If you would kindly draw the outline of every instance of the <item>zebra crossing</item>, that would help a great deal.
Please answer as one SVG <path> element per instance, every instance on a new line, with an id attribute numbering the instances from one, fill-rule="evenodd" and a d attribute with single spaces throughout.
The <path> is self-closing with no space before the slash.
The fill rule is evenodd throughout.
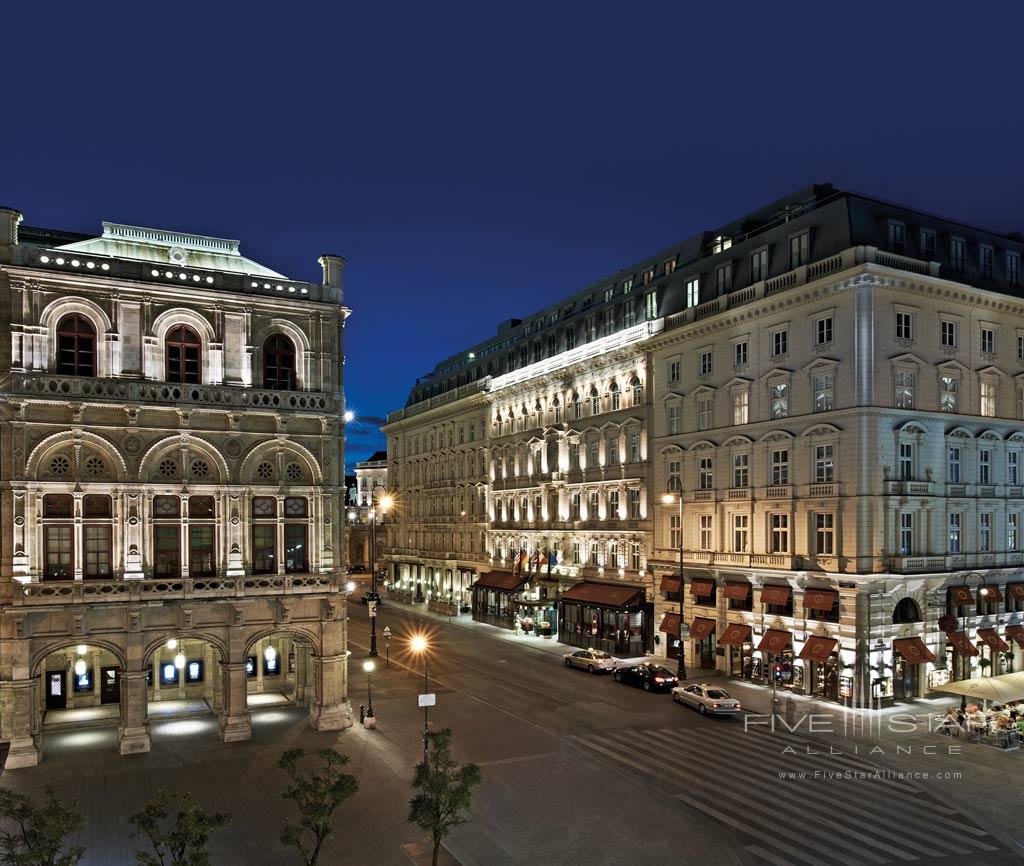
<path id="1" fill-rule="evenodd" d="M 913 782 L 896 777 L 893 771 L 853 754 L 830 753 L 827 745 L 794 734 L 743 729 L 743 725 L 707 720 L 710 724 L 675 728 L 623 729 L 572 737 L 581 747 L 656 781 L 679 802 L 722 824 L 725 835 L 743 839 L 744 860 L 752 866 L 872 866 L 878 864 L 918 862 L 937 863 L 948 857 L 973 857 L 985 862 L 1007 852 L 1006 847 L 951 806 Z"/>

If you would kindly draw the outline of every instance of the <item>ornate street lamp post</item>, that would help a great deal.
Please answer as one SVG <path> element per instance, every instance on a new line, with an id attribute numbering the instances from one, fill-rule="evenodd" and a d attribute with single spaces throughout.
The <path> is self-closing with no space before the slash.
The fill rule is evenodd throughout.
<path id="1" fill-rule="evenodd" d="M 394 503 L 393 497 L 386 492 L 375 503 L 374 495 L 378 489 L 385 490 L 382 485 L 375 485 L 371 490 L 369 515 L 371 520 L 371 579 L 370 600 L 368 605 L 371 630 L 369 656 L 378 656 L 376 626 L 377 572 L 376 543 L 376 511 L 378 507 L 385 516 Z"/>
<path id="2" fill-rule="evenodd" d="M 672 504 L 678 501 L 679 519 L 678 551 L 679 559 L 679 618 L 678 641 L 678 677 L 680 681 L 686 679 L 685 656 L 685 641 L 689 635 L 689 628 L 684 621 L 684 596 L 685 598 L 683 571 L 684 552 L 683 541 L 683 499 L 681 491 L 677 494 L 667 493 L 662 497 L 664 504 Z"/>

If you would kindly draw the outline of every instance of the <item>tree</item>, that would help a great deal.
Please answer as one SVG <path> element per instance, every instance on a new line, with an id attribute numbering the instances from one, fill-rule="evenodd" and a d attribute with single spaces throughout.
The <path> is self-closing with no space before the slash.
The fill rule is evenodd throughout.
<path id="1" fill-rule="evenodd" d="M 480 766 L 470 763 L 458 767 L 451 757 L 451 743 L 453 735 L 449 728 L 428 733 L 429 750 L 427 759 L 416 766 L 413 787 L 421 791 L 410 800 L 409 822 L 414 823 L 431 836 L 433 844 L 432 865 L 437 866 L 440 847 L 442 842 L 454 828 L 467 822 L 462 813 L 470 807 L 472 789 L 482 781 Z"/>
<path id="2" fill-rule="evenodd" d="M 323 844 L 332 832 L 333 814 L 339 805 L 356 794 L 359 784 L 355 776 L 341 771 L 348 762 L 348 757 L 335 749 L 322 749 L 315 753 L 321 762 L 320 772 L 302 769 L 299 765 L 305 754 L 303 749 L 292 749 L 283 753 L 278 766 L 290 776 L 291 782 L 282 794 L 283 798 L 293 800 L 299 810 L 299 825 L 286 824 L 279 838 L 284 846 L 296 849 L 305 866 L 316 866 Z"/>
<path id="3" fill-rule="evenodd" d="M 146 804 L 142 811 L 128 817 L 129 822 L 140 829 L 132 836 L 145 835 L 149 840 L 154 852 L 136 851 L 137 866 L 210 866 L 210 857 L 207 848 L 210 834 L 227 828 L 231 820 L 230 813 L 208 814 L 189 792 L 182 795 L 161 789 Z M 176 811 L 172 819 L 169 814 L 173 807 Z"/>
<path id="4" fill-rule="evenodd" d="M 0 830 L 0 860 L 4 866 L 75 866 L 86 851 L 83 846 L 72 846 L 65 851 L 66 838 L 81 831 L 84 826 L 84 819 L 75 806 L 66 806 L 56 798 L 51 788 L 45 788 L 43 805 L 38 805 L 26 795 L 0 788 L 0 817 L 7 826 Z"/>

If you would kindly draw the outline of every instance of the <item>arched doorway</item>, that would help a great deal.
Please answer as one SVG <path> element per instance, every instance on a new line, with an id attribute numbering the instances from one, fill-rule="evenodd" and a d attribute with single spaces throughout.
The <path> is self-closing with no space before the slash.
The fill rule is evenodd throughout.
<path id="1" fill-rule="evenodd" d="M 281 706 L 308 707 L 314 694 L 314 663 L 315 649 L 312 637 L 298 631 L 277 631 L 261 635 L 252 640 L 247 648 L 244 659 L 245 665 L 247 706 L 250 712 Z"/>

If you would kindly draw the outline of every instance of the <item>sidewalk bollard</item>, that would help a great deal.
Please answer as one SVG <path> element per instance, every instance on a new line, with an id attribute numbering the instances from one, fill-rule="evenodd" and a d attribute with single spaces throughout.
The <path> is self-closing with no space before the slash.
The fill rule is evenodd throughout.
<path id="1" fill-rule="evenodd" d="M 364 705 L 360 704 L 358 710 L 359 708 L 359 721 L 360 725 L 364 725 L 365 713 L 365 709 Z"/>

